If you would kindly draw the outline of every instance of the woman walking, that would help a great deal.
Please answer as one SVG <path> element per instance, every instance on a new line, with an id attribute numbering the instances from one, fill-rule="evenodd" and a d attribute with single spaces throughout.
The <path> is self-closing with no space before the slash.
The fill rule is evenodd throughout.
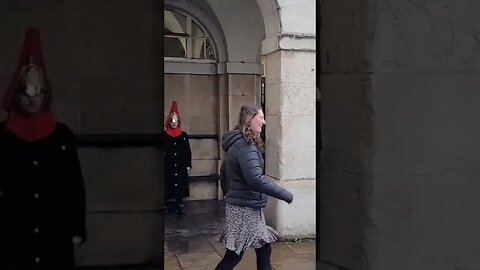
<path id="1" fill-rule="evenodd" d="M 255 106 L 245 105 L 241 107 L 237 128 L 223 135 L 222 142 L 222 147 L 226 154 L 221 170 L 221 184 L 225 195 L 226 209 L 226 226 L 219 239 L 227 249 L 224 257 L 217 266 L 215 270 L 231 270 L 239 263 L 246 249 L 254 248 L 256 253 L 258 270 L 271 270 L 271 243 L 277 240 L 277 232 L 266 224 L 262 208 L 266 207 L 268 195 L 289 203 L 294 199 L 292 193 L 268 180 L 263 173 L 264 161 L 262 155 L 264 151 L 264 146 L 260 136 L 262 127 L 265 123 L 263 111 Z"/>

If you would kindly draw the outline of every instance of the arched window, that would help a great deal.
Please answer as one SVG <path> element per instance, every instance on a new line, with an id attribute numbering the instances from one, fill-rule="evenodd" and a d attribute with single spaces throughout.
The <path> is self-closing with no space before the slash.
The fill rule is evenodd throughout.
<path id="1" fill-rule="evenodd" d="M 216 60 L 216 55 L 212 40 L 202 26 L 190 16 L 176 11 L 168 10 L 164 10 L 164 56 L 166 60 L 170 59 L 209 60 Z"/>

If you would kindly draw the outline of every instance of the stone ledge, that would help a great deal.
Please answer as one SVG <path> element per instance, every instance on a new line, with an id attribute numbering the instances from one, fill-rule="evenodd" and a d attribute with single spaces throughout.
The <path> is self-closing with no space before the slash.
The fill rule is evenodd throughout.
<path id="1" fill-rule="evenodd" d="M 316 52 L 316 35 L 305 34 L 299 33 L 282 33 L 276 35 L 265 38 L 262 42 L 262 55 L 264 56 L 275 52 L 279 50 L 304 51 L 309 52 Z"/>

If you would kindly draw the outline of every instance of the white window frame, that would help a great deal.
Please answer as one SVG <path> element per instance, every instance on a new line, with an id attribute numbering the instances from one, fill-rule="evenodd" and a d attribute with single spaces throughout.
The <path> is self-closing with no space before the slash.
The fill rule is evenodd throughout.
<path id="1" fill-rule="evenodd" d="M 185 35 L 186 41 L 186 58 L 182 57 L 164 57 L 164 61 L 172 62 L 193 63 L 217 63 L 217 50 L 215 44 L 213 40 L 205 29 L 203 25 L 189 15 L 185 13 L 178 10 L 172 9 L 164 9 L 164 11 L 176 12 L 186 17 L 186 37 Z M 192 20 L 198 25 L 205 35 L 205 39 L 209 39 L 216 59 L 192 59 L 192 39 L 195 38 L 191 36 L 192 28 Z M 164 33 L 164 37 L 176 37 L 178 36 L 165 34 Z M 206 50 L 203 52 L 206 53 Z"/>

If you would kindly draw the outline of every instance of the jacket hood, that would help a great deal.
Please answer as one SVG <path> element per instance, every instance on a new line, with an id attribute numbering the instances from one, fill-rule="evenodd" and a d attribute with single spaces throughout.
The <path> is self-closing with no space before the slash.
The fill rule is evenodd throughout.
<path id="1" fill-rule="evenodd" d="M 224 134 L 222 138 L 222 147 L 223 151 L 227 152 L 230 147 L 238 140 L 244 137 L 241 131 L 235 129 Z"/>

